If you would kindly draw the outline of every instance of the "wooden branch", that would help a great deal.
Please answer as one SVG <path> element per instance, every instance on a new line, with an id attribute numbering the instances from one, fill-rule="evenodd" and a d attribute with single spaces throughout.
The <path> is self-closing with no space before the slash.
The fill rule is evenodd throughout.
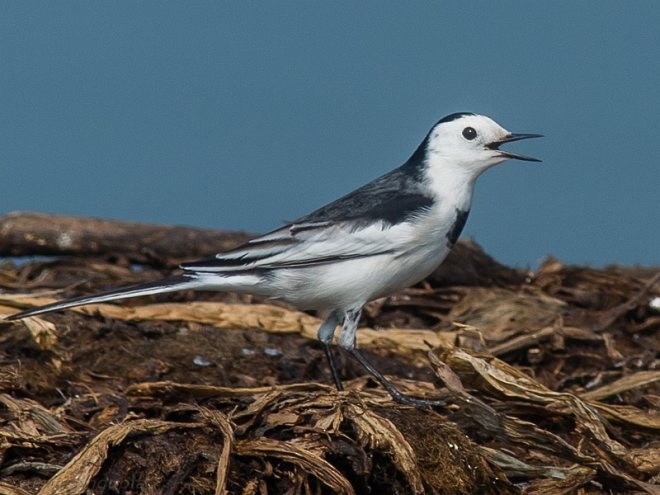
<path id="1" fill-rule="evenodd" d="M 211 256 L 216 253 L 230 248 L 248 240 L 250 235 L 240 232 L 218 231 L 188 227 L 157 225 L 91 218 L 24 212 L 14 212 L 0 217 L 0 256 L 65 255 L 88 256 L 113 254 L 128 257 L 132 262 L 150 264 L 175 264 L 179 261 Z"/>

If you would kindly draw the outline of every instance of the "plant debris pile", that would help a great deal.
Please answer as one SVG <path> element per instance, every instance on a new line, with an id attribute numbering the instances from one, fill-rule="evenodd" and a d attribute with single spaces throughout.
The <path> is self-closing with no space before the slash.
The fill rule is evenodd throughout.
<path id="1" fill-rule="evenodd" d="M 188 292 L 93 306 L 12 322 L 0 321 L 0 494 L 290 494 L 660 493 L 660 368 L 660 269 L 610 267 L 602 270 L 566 265 L 550 258 L 534 274 L 502 266 L 471 243 L 462 241 L 439 271 L 420 284 L 394 296 L 370 303 L 365 309 L 358 344 L 404 393 L 443 401 L 444 405 L 427 411 L 397 404 L 347 356 L 341 356 L 341 372 L 347 380 L 344 392 L 335 391 L 322 349 L 315 340 L 319 315 L 302 313 L 281 303 L 232 294 Z M 31 247 L 32 239 L 0 240 L 0 254 L 69 254 L 17 263 L 10 259 L 0 265 L 0 316 L 65 297 L 169 275 L 181 259 L 181 246 L 164 242 L 152 251 L 119 250 L 105 232 L 90 230 L 69 252 Z M 207 241 L 232 244 L 229 236 Z M 101 252 L 84 246 L 110 246 Z M 194 244 L 195 231 L 184 242 Z"/>

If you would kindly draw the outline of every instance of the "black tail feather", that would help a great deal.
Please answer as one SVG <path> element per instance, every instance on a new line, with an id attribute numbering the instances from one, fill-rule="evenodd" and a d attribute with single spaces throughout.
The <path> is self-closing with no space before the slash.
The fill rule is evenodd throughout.
<path id="1" fill-rule="evenodd" d="M 5 317 L 5 320 L 18 320 L 27 317 L 84 305 L 106 302 L 122 299 L 162 293 L 173 292 L 188 289 L 193 289 L 200 286 L 195 277 L 188 275 L 177 275 L 150 282 L 136 284 L 122 287 L 91 295 L 72 298 L 19 312 Z"/>

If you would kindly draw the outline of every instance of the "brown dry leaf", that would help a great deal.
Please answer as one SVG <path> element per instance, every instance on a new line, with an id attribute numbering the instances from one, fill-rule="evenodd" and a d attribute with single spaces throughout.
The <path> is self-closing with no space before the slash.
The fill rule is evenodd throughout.
<path id="1" fill-rule="evenodd" d="M 478 357 L 458 348 L 453 347 L 438 350 L 438 357 L 460 376 L 463 382 L 469 386 L 482 390 L 486 390 L 512 398 L 520 398 L 528 400 L 533 400 L 543 403 L 551 402 L 553 398 L 548 397 L 547 393 L 556 394 L 521 371 L 494 357 L 487 355 Z"/>
<path id="2" fill-rule="evenodd" d="M 0 394 L 0 404 L 6 408 L 10 416 L 3 418 L 8 427 L 0 429 L 0 436 L 10 437 L 14 439 L 21 439 L 28 442 L 34 441 L 39 442 L 46 440 L 47 437 L 65 436 L 73 431 L 70 428 L 63 424 L 45 408 L 39 404 L 29 399 L 20 399 L 14 398 L 7 394 Z"/>
<path id="3" fill-rule="evenodd" d="M 29 492 L 18 487 L 15 487 L 5 483 L 0 482 L 0 495 L 31 495 Z"/>
<path id="4" fill-rule="evenodd" d="M 582 399 L 589 400 L 600 400 L 626 391 L 632 389 L 647 386 L 660 380 L 660 370 L 652 370 L 650 371 L 642 371 L 625 376 L 608 384 L 593 390 L 585 392 L 579 394 Z"/>
<path id="5" fill-rule="evenodd" d="M 327 443 L 317 436 L 306 435 L 302 436 L 295 437 L 288 441 L 306 451 L 311 452 L 320 458 L 324 458 L 328 452 L 328 448 Z"/>
<path id="6" fill-rule="evenodd" d="M 603 340 L 602 336 L 590 329 L 565 325 L 561 325 L 556 328 L 557 333 L 563 336 L 574 340 L 592 342 L 598 342 Z"/>
<path id="7" fill-rule="evenodd" d="M 386 330 L 377 330 L 364 327 L 358 328 L 357 340 L 357 344 L 359 348 L 376 347 L 383 350 L 395 350 L 401 355 L 405 354 L 405 351 L 416 350 L 427 352 L 430 348 L 449 345 L 453 343 L 456 337 L 455 331 L 436 331 L 420 329 L 403 329 L 389 328 Z M 311 338 L 316 338 L 316 332 L 314 334 Z"/>
<path id="8" fill-rule="evenodd" d="M 296 465 L 306 473 L 316 478 L 336 494 L 354 495 L 355 493 L 349 481 L 329 463 L 314 453 L 290 442 L 286 442 L 267 438 L 257 438 L 255 439 L 237 440 L 235 444 L 236 454 L 240 456 L 271 457 Z"/>
<path id="9" fill-rule="evenodd" d="M 287 411 L 282 411 L 280 412 L 276 412 L 269 414 L 266 420 L 267 424 L 280 425 L 293 426 L 298 423 L 300 418 L 299 414 Z"/>
<path id="10" fill-rule="evenodd" d="M 335 406 L 330 410 L 328 414 L 322 415 L 318 418 L 314 424 L 314 427 L 322 432 L 325 432 L 333 434 L 337 434 L 344 418 L 343 412 L 341 407 Z"/>
<path id="11" fill-rule="evenodd" d="M 557 480 L 564 480 L 568 478 L 579 474 L 583 481 L 571 487 L 575 489 L 594 478 L 595 470 L 578 465 L 574 465 L 570 467 L 565 467 L 541 465 L 533 465 L 525 462 L 519 458 L 494 448 L 481 446 L 480 450 L 490 461 L 502 469 L 510 476 L 517 478 L 551 478 Z"/>
<path id="12" fill-rule="evenodd" d="M 588 402 L 608 419 L 633 426 L 641 427 L 653 430 L 660 430 L 660 413 L 656 411 L 645 412 L 633 406 L 619 405 L 614 405 L 593 401 Z"/>
<path id="13" fill-rule="evenodd" d="M 216 472 L 216 480 L 215 495 L 225 495 L 227 492 L 226 485 L 229 467 L 229 462 L 234 439 L 233 431 L 233 427 L 227 419 L 225 415 L 211 409 L 199 407 L 198 411 L 201 417 L 221 431 L 223 435 L 223 443 L 221 452 L 219 456 Z"/>
<path id="14" fill-rule="evenodd" d="M 182 423 L 154 420 L 140 419 L 110 427 L 100 433 L 92 440 L 70 461 L 41 488 L 38 495 L 78 495 L 84 493 L 88 485 L 101 468 L 107 457 L 108 449 L 123 442 L 129 435 L 159 435 L 174 429 L 189 429 L 202 427 L 203 423 Z"/>
<path id="15" fill-rule="evenodd" d="M 554 327 L 545 327 L 536 331 L 508 339 L 498 344 L 488 348 L 488 352 L 495 356 L 499 356 L 521 349 L 536 345 L 557 333 L 557 329 Z"/>
<path id="16" fill-rule="evenodd" d="M 592 481 L 596 474 L 594 470 L 587 467 L 577 466 L 572 466 L 567 472 L 565 477 L 559 479 L 555 478 L 545 478 L 532 480 L 523 490 L 524 495 L 568 495 L 576 493 L 587 493 L 578 490 Z"/>
<path id="17" fill-rule="evenodd" d="M 576 493 L 579 488 L 591 482 L 596 477 L 596 470 L 592 468 L 575 464 L 569 467 L 551 466 L 541 466 L 529 464 L 518 458 L 496 449 L 488 447 L 480 447 L 483 454 L 493 463 L 505 471 L 511 477 L 531 480 L 524 488 L 523 493 L 528 494 L 548 495 Z"/>
<path id="18" fill-rule="evenodd" d="M 31 318 L 27 318 L 21 321 L 27 328 L 38 347 L 43 351 L 48 351 L 53 349 L 57 346 L 58 338 L 56 328 L 54 324 L 38 317 L 33 317 Z"/>
<path id="19" fill-rule="evenodd" d="M 478 287 L 467 290 L 465 296 L 456 304 L 452 308 L 448 317 L 450 321 L 454 321 L 480 329 L 485 339 L 491 346 L 508 340 L 515 335 L 537 332 L 541 328 L 550 325 L 560 317 L 566 305 L 563 301 L 537 291 L 532 294 L 492 287 Z"/>
<path id="20" fill-rule="evenodd" d="M 618 306 L 602 311 L 593 324 L 592 329 L 597 332 L 602 331 L 609 327 L 624 314 L 632 310 L 637 306 L 643 303 L 648 297 L 648 295 L 660 280 L 660 272 L 657 273 L 638 290 L 632 295 L 626 295 L 626 300 Z"/>
<path id="21" fill-rule="evenodd" d="M 70 310 L 89 315 L 99 314 L 110 318 L 128 320 L 154 320 L 187 321 L 213 325 L 223 328 L 261 328 L 274 332 L 314 334 L 320 325 L 321 321 L 304 313 L 266 304 L 230 304 L 214 302 L 195 301 L 187 303 L 167 303 L 138 306 L 130 306 L 107 304 L 94 304 L 74 308 Z M 56 298 L 22 294 L 0 294 L 0 303 L 15 304 L 17 308 L 35 307 L 56 302 Z"/>
<path id="22" fill-rule="evenodd" d="M 645 448 L 631 449 L 630 454 L 634 464 L 640 472 L 646 473 L 652 476 L 657 476 L 660 472 L 660 446 L 658 446 Z"/>
<path id="23" fill-rule="evenodd" d="M 199 398 L 208 397 L 222 397 L 227 398 L 248 397 L 275 392 L 287 391 L 294 392 L 298 391 L 303 392 L 328 392 L 336 390 L 333 386 L 316 383 L 297 383 L 284 385 L 257 387 L 238 387 L 234 388 L 205 385 L 187 384 L 165 381 L 163 382 L 150 382 L 133 384 L 126 388 L 125 392 L 127 396 L 158 396 L 163 398 L 181 396 L 191 396 Z"/>
<path id="24" fill-rule="evenodd" d="M 274 390 L 267 393 L 259 394 L 255 394 L 253 397 L 254 400 L 246 407 L 244 409 L 233 412 L 231 416 L 232 420 L 236 422 L 240 421 L 240 425 L 236 428 L 235 432 L 237 436 L 243 436 L 258 421 L 262 414 L 271 404 L 276 402 L 282 395 L 282 390 Z"/>
<path id="25" fill-rule="evenodd" d="M 183 321 L 212 325 L 224 329 L 258 329 L 271 333 L 296 333 L 310 339 L 316 340 L 321 321 L 302 312 L 265 304 L 229 304 L 216 302 L 196 301 L 197 302 L 152 304 L 141 306 L 121 306 L 109 304 L 99 304 L 73 308 L 72 311 L 90 315 L 100 314 L 106 317 L 125 320 L 150 320 Z M 418 329 L 390 329 L 383 331 L 367 328 L 360 328 L 358 334 L 358 347 L 377 346 L 385 349 L 410 350 L 423 350 L 453 342 L 455 336 L 453 332 Z M 21 294 L 0 294 L 0 302 L 13 303 L 19 308 L 39 306 L 57 301 L 50 297 L 38 297 Z"/>
<path id="26" fill-rule="evenodd" d="M 379 415 L 369 408 L 348 401 L 344 406 L 343 414 L 346 420 L 353 424 L 357 432 L 360 442 L 364 445 L 386 451 L 392 456 L 394 463 L 407 480 L 413 493 L 419 494 L 424 493 L 424 486 L 417 465 L 417 461 L 414 451 L 406 439 L 393 423 L 388 419 Z"/>

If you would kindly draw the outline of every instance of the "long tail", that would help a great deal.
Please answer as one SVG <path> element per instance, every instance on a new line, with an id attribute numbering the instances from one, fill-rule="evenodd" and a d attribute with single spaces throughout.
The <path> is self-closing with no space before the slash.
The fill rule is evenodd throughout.
<path id="1" fill-rule="evenodd" d="M 206 285 L 193 275 L 184 274 L 165 278 L 151 282 L 144 283 L 121 287 L 104 292 L 92 295 L 73 298 L 26 310 L 9 316 L 4 319 L 8 320 L 15 320 L 50 312 L 85 305 L 105 302 L 148 295 L 172 292 L 182 290 L 200 288 Z"/>

